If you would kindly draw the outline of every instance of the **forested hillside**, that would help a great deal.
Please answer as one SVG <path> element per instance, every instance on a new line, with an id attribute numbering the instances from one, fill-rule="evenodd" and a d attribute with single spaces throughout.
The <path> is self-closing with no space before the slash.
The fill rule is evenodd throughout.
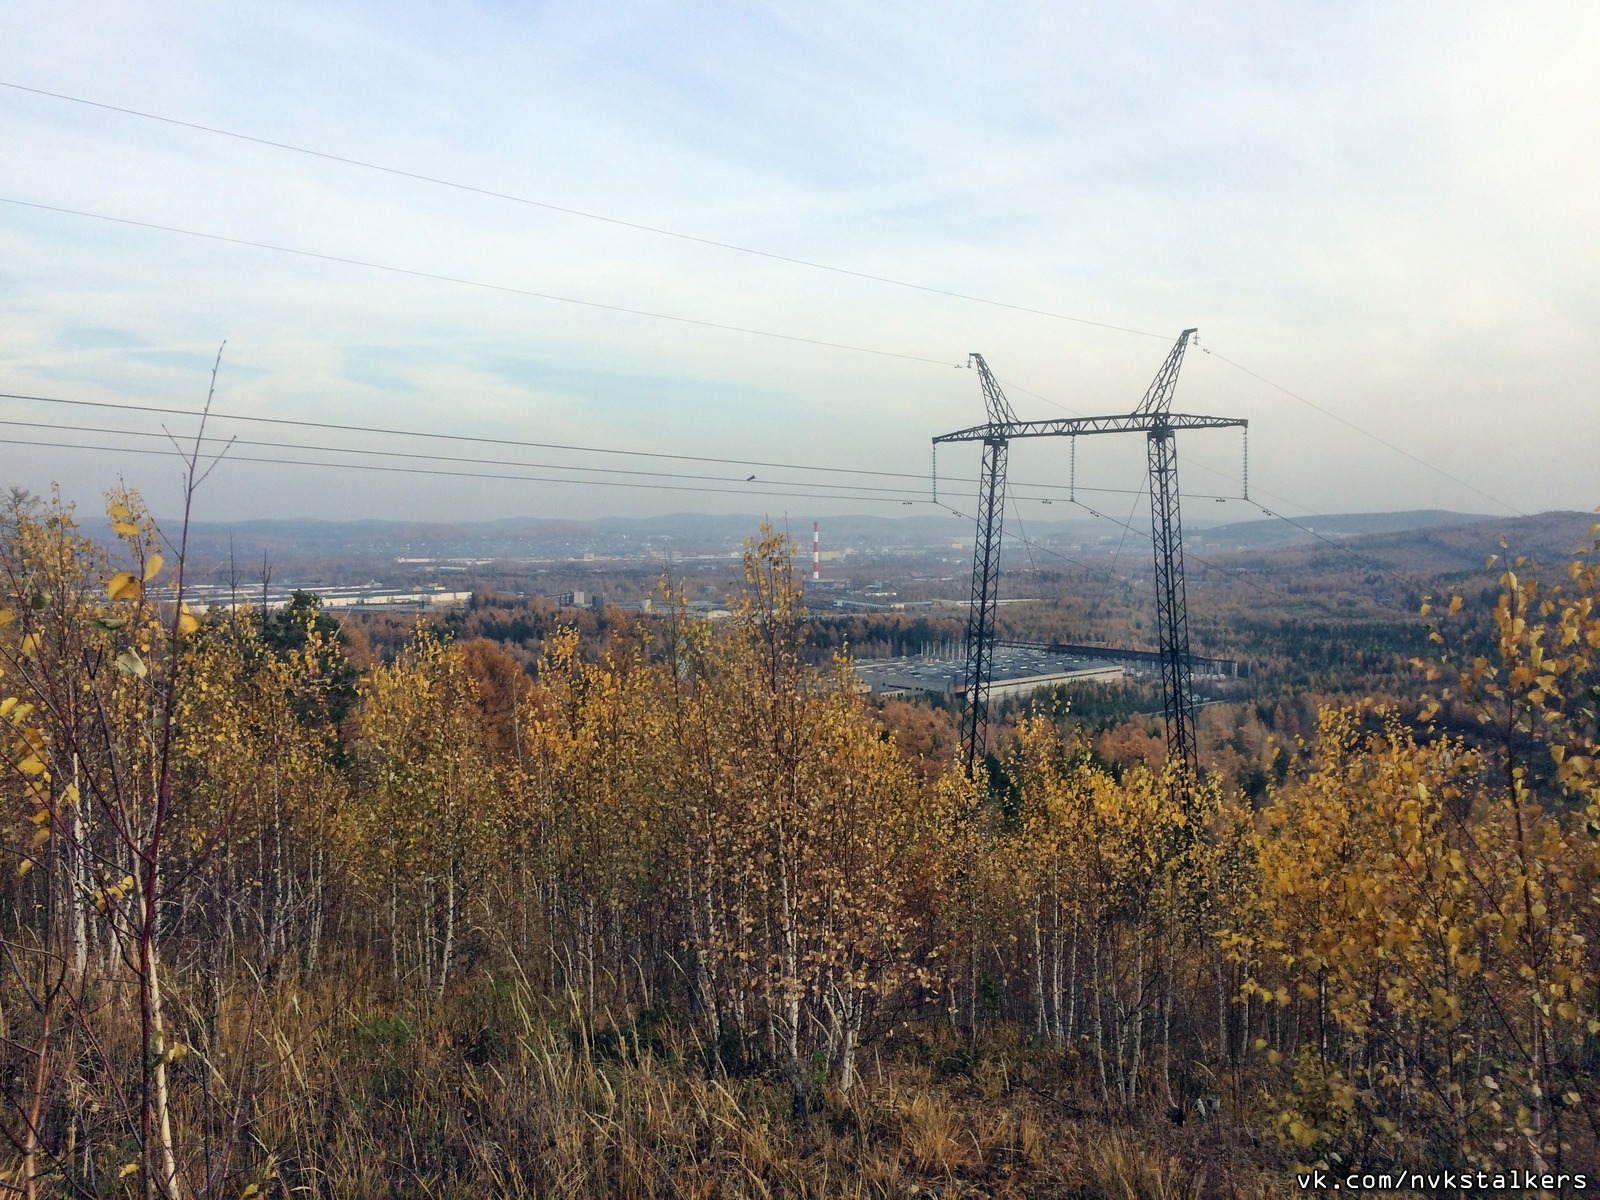
<path id="1" fill-rule="evenodd" d="M 669 593 L 650 617 L 541 632 L 536 661 L 422 626 L 383 655 L 355 645 L 315 606 L 196 614 L 182 604 L 182 556 L 162 542 L 134 493 L 110 497 L 113 545 L 90 542 L 67 506 L 15 499 L 0 533 L 0 761 L 3 765 L 1 1188 L 33 1196 L 1236 1196 L 1291 1192 L 1293 1167 L 1593 1171 L 1600 1117 L 1600 563 L 1499 563 L 1493 596 L 1428 600 L 1405 704 L 1331 707 L 1268 743 L 1238 727 L 1235 765 L 1192 781 L 1093 743 L 1049 704 L 1022 718 L 992 777 L 962 778 L 947 739 L 903 711 L 886 715 L 857 693 L 846 660 L 810 661 L 787 542 L 766 531 L 750 542 L 730 620 L 698 621 Z"/>

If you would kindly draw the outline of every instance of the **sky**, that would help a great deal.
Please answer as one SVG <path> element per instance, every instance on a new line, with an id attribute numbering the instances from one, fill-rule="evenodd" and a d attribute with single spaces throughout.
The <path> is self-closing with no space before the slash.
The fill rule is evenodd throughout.
<path id="1" fill-rule="evenodd" d="M 1197 326 L 1172 408 L 1248 419 L 1250 504 L 1243 501 L 1244 443 L 1236 431 L 1185 433 L 1177 443 L 1187 512 L 1209 518 L 1427 508 L 1497 514 L 1600 505 L 1599 102 L 1593 83 L 1600 5 L 1549 3 L 897 4 L 50 4 L 0 7 L 0 388 L 9 394 L 183 410 L 161 415 L 31 400 L 0 399 L 0 484 L 61 491 L 87 508 L 122 478 L 168 515 L 180 505 L 182 471 L 166 435 L 192 440 L 222 343 L 209 436 L 237 439 L 195 497 L 204 520 L 310 516 L 449 520 L 710 512 L 821 515 L 932 513 L 930 437 L 983 419 L 971 350 L 982 353 L 1023 418 L 1131 411 L 1181 329 Z M 1138 511 L 1145 450 L 1138 436 L 1083 439 L 1076 452 L 1077 498 L 1120 520 Z M 1010 469 L 1019 517 L 1067 516 L 1042 502 L 1069 482 L 1068 445 L 1043 439 L 1015 447 Z M 977 455 L 972 446 L 941 449 L 939 499 L 970 512 Z M 172 123 L 185 122 L 391 169 L 378 170 Z M 362 426 L 340 431 L 235 417 Z"/>

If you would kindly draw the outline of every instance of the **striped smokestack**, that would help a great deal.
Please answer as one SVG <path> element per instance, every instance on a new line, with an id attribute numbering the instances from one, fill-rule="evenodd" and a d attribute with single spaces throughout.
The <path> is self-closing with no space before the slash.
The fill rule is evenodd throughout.
<path id="1" fill-rule="evenodd" d="M 813 541 L 812 582 L 820 582 L 820 521 L 814 521 Z"/>

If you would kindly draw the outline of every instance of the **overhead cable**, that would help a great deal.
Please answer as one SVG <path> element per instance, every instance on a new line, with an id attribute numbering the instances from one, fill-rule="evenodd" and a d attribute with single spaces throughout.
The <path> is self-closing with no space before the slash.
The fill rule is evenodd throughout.
<path id="1" fill-rule="evenodd" d="M 1040 543 L 1034 542 L 1024 536 L 1016 538 L 1031 549 L 1038 549 L 1041 553 L 1050 555 L 1079 568 L 1090 574 L 1110 580 L 1112 577 L 1108 571 L 1101 570 L 1079 560 L 1070 557 Z M 930 503 L 970 522 L 975 521 L 976 517 L 941 501 Z"/>
<path id="2" fill-rule="evenodd" d="M 565 206 L 289 143 L 0 80 L 0 87 L 223 137 L 446 188 L 747 255 L 902 288 L 1098 328 L 1165 340 L 1165 335 L 940 288 L 705 237 Z"/>
<path id="3" fill-rule="evenodd" d="M 739 487 L 728 488 L 606 479 L 576 479 L 503 473 L 346 462 L 333 462 L 230 453 L 225 445 L 222 451 L 226 461 L 309 468 L 351 470 L 400 475 L 536 483 L 595 485 L 643 490 L 739 496 L 839 500 L 904 506 L 930 504 L 970 521 L 973 516 L 942 502 L 900 499 L 894 496 L 857 494 L 819 496 L 804 490 L 779 490 Z M 98 445 L 30 439 L 7 439 L 8 445 L 118 454 L 134 454 L 183 460 L 180 450 Z M 1344 616 L 1316 599 L 1297 597 L 1241 574 L 1230 577 L 1266 595 L 1276 595 L 1291 603 L 1305 603 L 1336 616 Z M 1109 581 L 1115 580 L 1111 571 L 1098 569 L 1024 536 L 1017 539 L 1032 549 L 1044 553 Z M 1150 537 L 1128 524 L 1080 503 L 1093 516 L 1107 520 L 1148 542 Z M 1188 551 L 1184 557 L 1207 568 L 1218 566 Z"/>
<path id="4" fill-rule="evenodd" d="M 1302 404 L 1448 480 L 1506 509 L 1515 515 L 1527 515 L 1513 505 L 1382 437 L 1358 425 L 1282 385 L 1202 345 L 1202 351 Z"/>
<path id="5" fill-rule="evenodd" d="M 618 218 L 267 138 L 2 80 L 2 88 L 276 149 L 357 168 L 684 241 L 808 268 L 1077 324 L 1165 340 L 1166 335 L 931 286 Z M 88 218 L 466 286 L 472 286 L 626 314 L 887 357 L 946 365 L 944 360 L 839 343 L 584 300 L 299 249 L 73 209 L 0 197 L 6 203 Z M 1202 351 L 1396 453 L 1516 515 L 1526 515 L 1515 506 L 1220 353 L 1202 346 Z M 1062 406 L 1026 389 L 1016 388 L 1057 408 Z"/>
<path id="6" fill-rule="evenodd" d="M 654 471 L 617 467 L 602 467 L 573 464 L 534 462 L 329 445 L 321 445 L 203 435 L 197 440 L 202 444 L 239 446 L 483 466 L 566 471 L 588 474 L 617 475 L 727 483 L 750 482 L 733 476 Z M 169 433 L 122 428 L 0 419 L 0 426 L 7 426 L 128 437 L 170 439 Z M 865 491 L 889 493 L 895 497 L 922 494 L 920 489 L 886 487 L 882 485 L 815 483 L 786 480 L 768 479 L 760 481 L 769 485 L 791 485 L 835 491 Z"/>
<path id="7" fill-rule="evenodd" d="M 166 233 L 409 277 L 562 303 L 621 314 L 801 344 L 939 366 L 960 366 L 941 359 L 842 343 L 589 300 L 343 256 L 71 208 L 0 196 L 0 202 L 18 207 Z"/>
<path id="8" fill-rule="evenodd" d="M 778 491 L 761 488 L 721 488 L 607 480 L 569 479 L 501 473 L 464 471 L 345 462 L 327 462 L 296 459 L 232 454 L 225 452 L 226 461 L 374 472 L 406 475 L 619 487 L 632 489 L 746 496 L 757 496 L 858 501 L 868 503 L 904 505 L 926 501 L 904 501 L 893 497 L 867 495 L 819 496 L 803 490 Z M 160 450 L 121 446 L 104 446 L 26 439 L 9 439 L 7 444 L 104 453 L 149 455 L 183 459 L 183 455 L 175 449 Z"/>
<path id="9" fill-rule="evenodd" d="M 927 476 L 917 473 L 799 463 L 636 450 L 567 443 L 544 442 L 521 439 L 445 433 L 420 430 L 229 413 L 212 411 L 207 419 L 418 439 L 615 456 L 775 469 L 914 481 L 925 486 Z M 0 393 L 0 399 L 199 419 L 200 414 L 193 410 L 170 406 L 121 403 L 19 393 Z M 1018 487 L 1067 492 L 1067 485 L 1019 480 Z M 1133 494 L 1129 489 L 1078 487 L 1079 491 L 1113 494 Z M 976 483 L 972 477 L 949 477 L 952 482 Z M 1196 499 L 1216 499 L 1215 495 L 1195 495 Z M 474 459 L 469 461 L 494 464 L 492 460 Z M 47 427 L 67 429 L 80 427 L 58 425 Z M 863 485 L 875 490 L 885 490 L 874 485 Z M 923 486 L 913 490 L 922 495 Z"/>
<path id="10" fill-rule="evenodd" d="M 408 179 L 768 259 L 1049 318 L 1164 340 L 1166 335 L 937 288 L 644 224 L 638 223 L 247 134 L 0 80 L 0 87 L 270 147 Z M 841 344 L 610 305 L 279 246 L 60 207 L 7 199 L 9 203 L 140 227 L 410 275 L 465 286 L 486 287 L 547 300 L 584 305 L 624 313 L 835 348 L 946 365 L 943 360 Z M 1517 514 L 1516 508 L 1213 350 L 1200 349 L 1298 401 Z M 1006 386 L 1068 413 L 1072 411 L 1043 395 L 1004 380 Z"/>
<path id="11" fill-rule="evenodd" d="M 1254 501 L 1247 501 L 1268 517 L 1284 522 L 1332 548 L 1342 552 L 1369 569 L 1389 577 L 1422 594 L 1428 590 L 1419 580 L 1408 577 L 1377 561 L 1368 557 L 1296 520 L 1271 510 Z"/>

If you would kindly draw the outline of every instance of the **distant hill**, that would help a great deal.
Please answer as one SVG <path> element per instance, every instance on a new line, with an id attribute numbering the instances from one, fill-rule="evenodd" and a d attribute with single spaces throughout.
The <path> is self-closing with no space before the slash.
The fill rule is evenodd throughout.
<path id="1" fill-rule="evenodd" d="M 1568 562 L 1576 550 L 1593 544 L 1589 531 L 1600 517 L 1593 513 L 1556 511 L 1522 517 L 1483 518 L 1460 524 L 1371 534 L 1351 539 L 1349 545 L 1363 556 L 1410 573 L 1446 575 L 1481 571 L 1488 555 L 1525 556 L 1546 569 Z M 1505 538 L 1506 550 L 1500 550 L 1500 539 Z"/>
<path id="2" fill-rule="evenodd" d="M 760 527 L 761 516 L 679 513 L 652 517 L 576 519 L 530 517 L 448 522 L 283 519 L 197 523 L 190 534 L 194 553 L 214 563 L 233 555 L 242 568 L 265 557 L 280 565 L 303 560 L 392 561 L 397 557 L 560 558 L 730 554 Z M 1294 523 L 1270 518 L 1206 527 L 1199 518 L 1186 521 L 1186 545 L 1203 556 L 1269 554 L 1296 549 L 1336 553 L 1327 540 L 1382 562 L 1422 572 L 1477 569 L 1503 533 L 1516 551 L 1547 561 L 1566 558 L 1577 545 L 1587 544 L 1593 513 L 1559 512 L 1504 518 L 1440 510 L 1299 516 Z M 924 514 L 900 517 L 857 515 L 824 518 L 822 542 L 829 551 L 846 547 L 883 551 L 950 548 L 955 543 L 971 546 L 974 524 L 966 517 Z M 1028 520 L 1024 527 L 1030 541 L 1073 546 L 1075 553 L 1090 554 L 1120 532 L 1112 521 L 1084 517 L 1065 521 Z M 805 554 L 810 542 L 809 520 L 796 520 L 787 529 Z M 1017 522 L 1008 521 L 1008 545 L 1019 546 Z"/>
<path id="3" fill-rule="evenodd" d="M 1294 524 L 1273 517 L 1209 527 L 1186 533 L 1186 543 L 1219 551 L 1264 550 L 1317 541 L 1317 535 L 1343 541 L 1367 535 L 1395 533 L 1443 527 L 1464 526 L 1491 520 L 1489 516 L 1443 510 L 1414 510 L 1397 512 L 1293 516 Z"/>
<path id="4" fill-rule="evenodd" d="M 1371 565 L 1414 580 L 1481 573 L 1488 555 L 1525 556 L 1546 569 L 1569 561 L 1574 551 L 1593 543 L 1588 530 L 1599 518 L 1593 513 L 1556 511 L 1521 517 L 1494 517 L 1436 513 L 1405 513 L 1297 519 L 1315 535 L 1282 523 L 1251 522 L 1186 538 L 1186 545 L 1214 560 L 1291 571 L 1297 561 L 1314 570 Z M 1351 525 L 1370 519 L 1378 528 L 1363 532 L 1349 532 Z M 1408 525 L 1408 517 L 1423 518 Z"/>

